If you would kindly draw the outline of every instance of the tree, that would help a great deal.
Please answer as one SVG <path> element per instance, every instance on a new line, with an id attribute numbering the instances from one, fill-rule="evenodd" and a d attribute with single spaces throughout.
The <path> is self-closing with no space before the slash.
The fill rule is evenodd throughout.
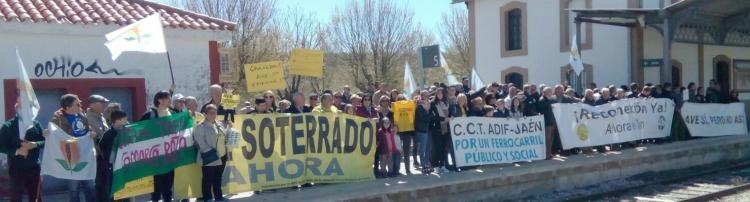
<path id="1" fill-rule="evenodd" d="M 442 14 L 442 18 L 440 26 L 441 41 L 445 48 L 443 54 L 445 58 L 450 65 L 452 71 L 456 74 L 466 76 L 470 74 L 471 69 L 470 64 L 469 49 L 470 45 L 469 36 L 468 15 L 466 9 L 457 8 L 453 8 L 450 12 Z"/>
<path id="2" fill-rule="evenodd" d="M 355 80 L 355 86 L 360 90 L 373 92 L 375 82 L 384 82 L 393 83 L 401 78 L 387 77 L 393 67 L 402 67 L 405 53 L 414 48 L 415 31 L 419 28 L 413 22 L 413 13 L 404 5 L 397 4 L 392 0 L 351 0 L 342 8 L 336 8 L 333 14 L 330 29 L 333 39 L 333 43 L 337 53 L 341 53 L 341 58 L 346 65 L 350 66 Z"/>
<path id="3" fill-rule="evenodd" d="M 285 10 L 282 15 L 277 16 L 274 20 L 274 24 L 282 29 L 281 46 L 282 59 L 288 63 L 292 49 L 295 48 L 321 49 L 322 33 L 320 24 L 316 19 L 313 13 L 306 12 L 299 7 L 290 7 Z M 294 76 L 287 74 L 286 80 L 287 84 L 287 88 L 282 90 L 276 90 L 281 97 L 290 98 L 294 92 L 304 92 L 304 80 L 309 81 L 311 85 L 316 85 L 325 80 L 311 77 L 306 77 L 295 75 Z"/>

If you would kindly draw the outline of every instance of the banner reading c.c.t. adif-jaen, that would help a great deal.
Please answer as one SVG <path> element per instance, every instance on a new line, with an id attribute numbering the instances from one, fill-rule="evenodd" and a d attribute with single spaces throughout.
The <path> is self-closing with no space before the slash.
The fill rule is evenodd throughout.
<path id="1" fill-rule="evenodd" d="M 223 176 L 224 190 L 228 194 L 295 186 L 311 182 L 320 183 L 332 183 L 365 181 L 374 179 L 372 168 L 376 146 L 376 124 L 369 119 L 343 114 L 319 114 L 297 114 L 293 115 L 285 114 L 251 115 L 236 116 L 236 121 L 233 127 L 242 133 L 238 145 L 234 148 L 230 148 L 229 159 Z"/>
<path id="2" fill-rule="evenodd" d="M 564 149 L 568 149 L 580 147 L 587 147 L 617 143 L 653 138 L 662 138 L 670 135 L 675 105 L 672 99 L 640 99 L 624 99 L 597 106 L 592 106 L 580 103 L 570 104 L 553 104 L 553 111 L 559 132 L 562 145 Z"/>
<path id="3" fill-rule="evenodd" d="M 456 118 L 450 121 L 452 139 L 456 162 L 459 167 L 468 166 L 517 162 L 544 159 L 546 154 L 544 121 L 543 116 L 533 116 L 519 119 L 511 118 L 462 117 Z"/>

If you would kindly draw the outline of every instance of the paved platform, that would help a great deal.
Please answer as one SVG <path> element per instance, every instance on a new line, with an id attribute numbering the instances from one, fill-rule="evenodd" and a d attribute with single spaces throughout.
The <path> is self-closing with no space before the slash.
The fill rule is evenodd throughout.
<path id="1" fill-rule="evenodd" d="M 317 186 L 298 191 L 281 191 L 274 193 L 267 193 L 246 197 L 233 197 L 234 201 L 495 201 L 521 198 L 536 194 L 567 190 L 594 185 L 611 180 L 624 179 L 638 174 L 682 169 L 721 162 L 739 161 L 750 158 L 750 135 L 696 139 L 659 145 L 646 145 L 641 147 L 603 154 L 577 155 L 550 160 L 525 163 L 481 167 L 476 170 L 438 175 L 419 175 L 405 176 L 389 179 L 383 179 L 367 182 Z"/>

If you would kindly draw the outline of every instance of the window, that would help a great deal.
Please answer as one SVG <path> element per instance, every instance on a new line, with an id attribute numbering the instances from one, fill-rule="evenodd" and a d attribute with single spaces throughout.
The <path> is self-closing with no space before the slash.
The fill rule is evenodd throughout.
<path id="1" fill-rule="evenodd" d="M 226 53 L 221 53 L 220 56 L 220 73 L 228 73 L 230 72 L 230 68 L 229 55 Z"/>
<path id="2" fill-rule="evenodd" d="M 522 87 L 524 83 L 524 78 L 522 74 L 513 72 L 515 73 L 511 73 L 505 76 L 505 83 L 512 83 L 517 87 Z"/>
<path id="3" fill-rule="evenodd" d="M 507 50 L 518 50 L 522 49 L 522 32 L 521 28 L 522 24 L 521 25 L 522 14 L 521 9 L 516 8 L 508 12 L 507 17 L 507 31 L 508 35 L 506 45 L 507 43 Z"/>
<path id="4" fill-rule="evenodd" d="M 512 1 L 500 7 L 499 18 L 499 27 L 498 25 L 500 35 L 499 46 L 501 57 L 505 57 L 524 56 L 528 55 L 528 40 L 529 42 L 527 27 L 528 15 L 526 3 L 517 1 Z"/>

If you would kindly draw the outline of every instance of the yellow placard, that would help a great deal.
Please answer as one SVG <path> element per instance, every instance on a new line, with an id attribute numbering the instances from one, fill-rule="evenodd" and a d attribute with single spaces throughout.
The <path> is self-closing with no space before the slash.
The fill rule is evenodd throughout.
<path id="1" fill-rule="evenodd" d="M 224 173 L 224 193 L 230 194 L 295 186 L 311 182 L 320 183 L 336 183 L 366 181 L 374 179 L 372 168 L 375 152 L 377 147 L 375 122 L 369 119 L 345 114 L 304 114 L 236 115 L 236 123 L 233 127 L 242 133 L 238 146 L 230 150 L 226 167 Z"/>
<path id="2" fill-rule="evenodd" d="M 259 92 L 269 90 L 282 89 L 286 88 L 286 83 L 284 79 L 284 73 L 281 61 L 272 61 L 274 62 L 269 62 L 250 64 L 244 64 L 245 78 L 248 92 Z"/>
<path id="3" fill-rule="evenodd" d="M 222 96 L 221 102 L 222 106 L 226 109 L 235 109 L 239 103 L 241 99 L 240 95 L 224 93 Z"/>
<path id="4" fill-rule="evenodd" d="M 298 75 L 315 77 L 319 78 L 322 77 L 324 61 L 324 52 L 322 51 L 309 49 L 295 48 L 291 51 L 290 64 L 290 68 L 289 70 L 290 74 Z"/>
<path id="5" fill-rule="evenodd" d="M 415 101 L 398 101 L 393 103 L 394 122 L 399 129 L 399 132 L 403 132 L 414 131 L 414 124 L 416 108 L 416 104 Z"/>
<path id="6" fill-rule="evenodd" d="M 147 177 L 144 177 L 133 181 L 127 182 L 124 187 L 124 188 L 114 194 L 114 200 L 117 200 L 151 193 L 154 191 L 153 186 L 153 179 L 152 175 Z"/>

